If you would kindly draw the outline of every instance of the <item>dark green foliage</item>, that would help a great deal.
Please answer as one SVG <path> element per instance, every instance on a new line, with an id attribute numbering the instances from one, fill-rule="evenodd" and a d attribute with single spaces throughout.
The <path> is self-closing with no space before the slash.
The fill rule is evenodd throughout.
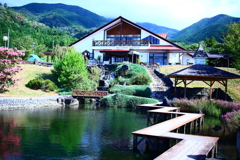
<path id="1" fill-rule="evenodd" d="M 126 86 L 120 85 L 116 85 L 109 91 L 116 93 L 118 93 L 128 95 L 132 95 L 144 97 L 150 97 L 151 95 L 151 88 L 149 86 L 141 85 L 136 85 Z"/>
<path id="2" fill-rule="evenodd" d="M 234 22 L 239 23 L 240 19 L 240 18 L 236 18 L 221 14 L 211 18 L 205 18 L 194 24 L 182 30 L 173 36 L 173 40 L 188 42 L 195 43 L 199 42 L 207 38 L 209 38 L 214 37 L 218 42 L 222 42 L 223 36 L 223 35 L 227 30 L 227 26 L 232 23 Z"/>
<path id="3" fill-rule="evenodd" d="M 149 75 L 145 74 L 139 74 L 135 76 L 134 75 L 132 82 L 133 84 L 138 85 L 149 85 L 151 82 L 151 77 L 150 79 Z"/>
<path id="4" fill-rule="evenodd" d="M 137 106 L 135 105 L 144 104 L 156 103 L 159 101 L 155 99 L 141 97 L 125 95 L 123 94 L 111 94 L 109 95 L 104 97 L 100 100 L 100 104 L 103 106 L 125 107 L 134 108 Z"/>
<path id="5" fill-rule="evenodd" d="M 27 87 L 28 87 L 32 89 L 41 89 L 42 88 L 44 84 L 44 80 L 40 78 L 36 78 L 36 79 L 31 80 L 27 83 Z"/>
<path id="6" fill-rule="evenodd" d="M 57 89 L 57 87 L 51 80 L 47 79 L 45 80 L 41 78 L 36 78 L 34 79 L 29 81 L 26 86 L 32 89 L 37 89 L 35 90 L 40 89 L 41 89 L 45 91 L 53 91 Z"/>
<path id="7" fill-rule="evenodd" d="M 226 36 L 224 38 L 224 44 L 225 52 L 232 53 L 234 61 L 234 64 L 233 64 L 236 69 L 240 70 L 240 35 L 239 37 L 240 33 L 240 24 L 234 23 L 230 25 L 227 32 Z"/>

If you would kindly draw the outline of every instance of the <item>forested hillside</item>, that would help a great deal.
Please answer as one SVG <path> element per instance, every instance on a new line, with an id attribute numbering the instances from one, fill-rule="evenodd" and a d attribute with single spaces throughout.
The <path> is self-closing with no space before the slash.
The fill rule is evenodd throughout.
<path id="1" fill-rule="evenodd" d="M 162 26 L 159 26 L 155 24 L 151 23 L 150 23 L 144 22 L 146 23 L 135 23 L 157 34 L 162 33 L 168 33 L 168 38 L 174 37 L 172 36 L 179 32 L 178 30 Z"/>
<path id="2" fill-rule="evenodd" d="M 97 28 L 103 25 L 107 22 L 106 18 L 105 18 L 85 9 L 78 6 L 68 5 L 58 3 L 58 4 L 35 3 L 34 3 L 32 3 L 19 7 L 11 7 L 14 9 L 22 13 L 28 17 L 34 20 L 42 23 L 52 28 L 53 27 L 64 32 L 73 37 L 79 38 L 81 37 L 85 34 L 92 31 Z"/>
<path id="3" fill-rule="evenodd" d="M 205 18 L 182 30 L 176 34 L 174 35 L 172 39 L 177 41 L 181 41 L 195 43 L 199 42 L 207 38 L 215 37 L 215 38 L 218 42 L 222 42 L 223 36 L 226 32 L 228 28 L 227 27 L 228 25 L 234 23 L 232 22 L 240 23 L 240 18 L 237 18 L 226 15 L 221 14 L 210 18 Z"/>
<path id="4" fill-rule="evenodd" d="M 66 46 L 70 44 L 76 40 L 76 39 L 71 37 L 64 33 L 58 30 L 54 29 L 52 29 L 44 24 L 31 20 L 21 15 L 21 14 L 6 6 L 1 6 L 0 9 L 0 35 L 1 37 L 5 36 L 9 32 L 10 36 L 9 43 L 9 47 L 11 48 L 16 47 L 21 50 L 26 50 L 27 55 L 33 51 L 33 49 L 36 54 L 40 54 L 43 52 L 41 51 L 51 50 L 53 46 L 54 45 L 58 44 L 62 46 Z M 4 46 L 4 42 L 2 40 L 1 42 L 1 46 Z M 35 44 L 34 46 L 31 44 Z"/>

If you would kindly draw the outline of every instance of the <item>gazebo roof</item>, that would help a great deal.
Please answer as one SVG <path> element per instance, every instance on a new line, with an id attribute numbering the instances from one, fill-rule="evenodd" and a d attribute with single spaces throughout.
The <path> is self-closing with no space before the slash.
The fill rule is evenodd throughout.
<path id="1" fill-rule="evenodd" d="M 218 80 L 235 79 L 240 79 L 240 76 L 233 73 L 232 73 L 207 65 L 197 64 L 199 65 L 193 65 L 189 67 L 175 72 L 165 76 L 166 77 L 172 78 L 176 78 L 190 80 Z"/>

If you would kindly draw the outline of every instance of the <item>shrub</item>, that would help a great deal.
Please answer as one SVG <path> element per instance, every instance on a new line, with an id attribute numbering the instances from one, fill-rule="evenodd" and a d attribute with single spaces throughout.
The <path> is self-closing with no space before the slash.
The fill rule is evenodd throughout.
<path id="1" fill-rule="evenodd" d="M 127 78 L 131 78 L 139 74 L 147 74 L 147 73 L 146 69 L 142 66 L 138 64 L 128 63 L 117 63 L 117 68 L 116 66 L 115 74 L 118 78 L 118 76 L 121 76 L 122 72 L 122 67 L 123 65 L 127 65 L 129 66 L 129 70 L 127 70 L 126 74 L 123 76 Z"/>
<path id="2" fill-rule="evenodd" d="M 100 69 L 96 67 L 92 67 L 88 70 L 90 71 L 91 79 L 96 82 L 98 82 L 98 81 L 100 78 Z"/>
<path id="3" fill-rule="evenodd" d="M 27 87 L 31 88 L 32 89 L 40 89 L 44 86 L 44 82 L 45 83 L 43 79 L 39 78 L 36 78 L 31 80 L 27 83 Z"/>
<path id="4" fill-rule="evenodd" d="M 134 108 L 138 105 L 140 104 L 144 104 L 157 103 L 158 101 L 158 100 L 150 98 L 146 98 L 142 97 L 132 96 L 121 94 L 111 94 L 109 95 L 104 97 L 100 100 L 100 104 L 104 106 L 119 107 L 125 108 L 129 107 L 130 108 Z"/>
<path id="5" fill-rule="evenodd" d="M 139 74 L 135 76 L 134 75 L 132 82 L 133 84 L 138 85 L 149 85 L 151 82 L 151 77 L 150 79 L 149 75 L 145 74 Z"/>
<path id="6" fill-rule="evenodd" d="M 5 89 L 13 86 L 21 79 L 14 78 L 13 76 L 21 70 L 22 70 L 21 66 L 18 64 L 20 64 L 22 60 L 22 59 L 19 57 L 24 56 L 24 52 L 16 49 L 17 48 L 11 49 L 0 47 L 0 92 L 5 91 Z"/>
<path id="7" fill-rule="evenodd" d="M 144 97 L 150 97 L 151 95 L 151 88 L 149 86 L 141 85 L 136 85 L 126 86 L 120 85 L 116 85 L 109 91 L 113 92 L 127 95 L 132 95 Z"/>
<path id="8" fill-rule="evenodd" d="M 236 110 L 238 111 L 229 112 L 224 115 L 223 114 L 221 118 L 225 121 L 225 122 L 227 126 L 230 130 L 230 131 L 235 132 L 237 130 L 240 123 L 240 110 Z"/>
<path id="9" fill-rule="evenodd" d="M 48 79 L 44 80 L 41 78 L 36 78 L 34 79 L 29 81 L 26 86 L 32 89 L 41 89 L 45 91 L 53 91 L 57 89 L 58 88 L 52 81 Z"/>

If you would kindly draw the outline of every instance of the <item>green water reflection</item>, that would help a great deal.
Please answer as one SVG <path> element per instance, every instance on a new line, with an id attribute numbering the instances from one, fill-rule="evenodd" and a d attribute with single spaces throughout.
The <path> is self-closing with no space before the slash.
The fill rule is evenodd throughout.
<path id="1" fill-rule="evenodd" d="M 12 159 L 16 158 L 23 159 L 92 159 L 116 160 L 121 159 L 132 160 L 136 159 L 143 160 L 152 159 L 156 157 L 159 153 L 148 153 L 132 152 L 132 136 L 131 132 L 141 129 L 147 126 L 147 122 L 146 115 L 138 114 L 133 110 L 129 109 L 107 108 L 98 108 L 91 104 L 87 104 L 76 109 L 70 109 L 58 108 L 26 110 L 4 111 L 0 111 L 0 159 Z M 219 151 L 218 156 L 227 158 L 228 159 L 234 159 L 236 154 L 235 151 L 235 137 L 227 132 L 226 130 L 216 131 L 212 130 L 212 127 L 216 125 L 222 125 L 222 122 L 216 118 L 206 117 L 205 119 L 204 130 L 201 130 L 199 134 L 211 136 L 220 136 L 219 147 Z"/>

